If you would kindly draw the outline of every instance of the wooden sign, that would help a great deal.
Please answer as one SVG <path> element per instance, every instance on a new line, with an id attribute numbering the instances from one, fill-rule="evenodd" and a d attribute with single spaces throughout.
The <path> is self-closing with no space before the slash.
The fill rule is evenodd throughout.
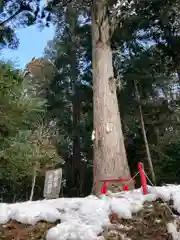
<path id="1" fill-rule="evenodd" d="M 59 169 L 47 171 L 46 174 L 45 178 L 44 191 L 44 197 L 47 199 L 54 199 L 59 197 L 60 190 L 61 186 L 62 178 L 62 170 L 60 167 Z"/>

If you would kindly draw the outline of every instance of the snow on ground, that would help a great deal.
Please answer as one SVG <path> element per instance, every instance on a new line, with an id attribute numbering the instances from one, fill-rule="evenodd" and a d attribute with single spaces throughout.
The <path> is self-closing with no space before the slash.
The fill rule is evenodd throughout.
<path id="1" fill-rule="evenodd" d="M 168 185 L 161 187 L 149 187 L 149 194 L 145 196 L 142 194 L 141 189 L 139 189 L 127 192 L 115 193 L 109 193 L 108 197 L 101 199 L 91 195 L 85 198 L 63 198 L 52 200 L 44 200 L 32 202 L 27 202 L 11 204 L 1 203 L 0 206 L 0 224 L 5 224 L 11 219 L 23 223 L 33 225 L 40 221 L 54 222 L 58 220 L 62 222 L 49 230 L 46 237 L 47 240 L 102 240 L 104 237 L 96 237 L 102 232 L 103 228 L 110 225 L 109 215 L 112 213 L 118 214 L 121 218 L 130 219 L 132 218 L 132 214 L 141 210 L 145 201 L 155 201 L 158 197 L 165 201 L 173 200 L 174 207 L 180 214 L 180 185 Z M 177 232 L 176 223 L 169 223 L 167 226 L 168 232 L 172 234 L 174 240 L 180 240 L 180 233 Z"/>
<path id="2" fill-rule="evenodd" d="M 174 220 L 174 222 L 168 223 L 167 226 L 168 233 L 170 233 L 173 239 L 174 240 L 179 240 L 180 238 L 180 232 L 177 231 L 177 224 Z"/>

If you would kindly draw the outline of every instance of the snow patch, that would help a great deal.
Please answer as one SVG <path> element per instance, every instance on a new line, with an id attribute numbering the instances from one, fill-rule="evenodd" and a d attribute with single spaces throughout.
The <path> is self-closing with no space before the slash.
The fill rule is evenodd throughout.
<path id="1" fill-rule="evenodd" d="M 85 198 L 63 198 L 52 200 L 45 200 L 33 202 L 27 202 L 11 204 L 0 203 L 0 224 L 6 224 L 11 219 L 23 223 L 33 225 L 40 221 L 55 222 L 59 219 L 61 223 L 50 229 L 47 234 L 47 240 L 99 240 L 104 238 L 102 237 L 96 237 L 105 229 L 103 228 L 110 225 L 109 215 L 112 213 L 116 213 L 121 218 L 129 219 L 132 218 L 132 214 L 140 211 L 143 207 L 145 201 L 149 202 L 154 201 L 158 198 L 161 198 L 165 201 L 173 200 L 175 209 L 180 213 L 180 185 L 167 185 L 162 187 L 148 187 L 149 194 L 144 196 L 142 193 L 142 189 L 137 189 L 133 191 L 117 193 L 118 194 L 109 193 L 110 196 L 103 199 L 100 199 L 91 195 Z M 178 233 L 175 223 L 169 223 L 167 226 L 168 232 L 172 235 L 174 240 L 180 240 L 180 233 Z"/>
<path id="2" fill-rule="evenodd" d="M 180 232 L 177 231 L 177 226 L 176 222 L 170 222 L 172 223 L 168 223 L 167 226 L 167 230 L 170 235 L 171 233 L 171 237 L 172 235 L 173 240 L 180 240 Z"/>
<path id="3" fill-rule="evenodd" d="M 10 220 L 11 214 L 11 210 L 8 204 L 2 203 L 0 205 L 0 224 L 4 224 L 8 222 Z"/>
<path id="4" fill-rule="evenodd" d="M 81 222 L 81 223 L 75 220 L 73 221 L 65 222 L 57 225 L 56 227 L 50 229 L 47 234 L 46 239 L 49 240 L 81 240 L 88 239 L 97 240 L 97 236 L 95 232 L 91 228 L 91 226 L 88 226 L 88 225 Z"/>

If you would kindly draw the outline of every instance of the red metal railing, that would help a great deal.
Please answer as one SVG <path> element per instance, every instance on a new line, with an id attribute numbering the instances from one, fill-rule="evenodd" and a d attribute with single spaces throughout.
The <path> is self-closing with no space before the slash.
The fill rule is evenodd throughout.
<path id="1" fill-rule="evenodd" d="M 144 170 L 143 165 L 140 161 L 140 163 L 138 163 L 138 170 L 139 170 L 137 174 L 132 178 L 114 178 L 101 180 L 99 181 L 104 183 L 103 184 L 101 190 L 101 194 L 107 194 L 108 188 L 107 190 L 108 183 L 116 182 L 127 183 L 123 185 L 123 189 L 124 191 L 128 191 L 129 190 L 129 186 L 128 186 L 133 180 L 134 182 L 134 178 L 139 174 L 141 178 L 141 182 L 143 194 L 146 195 L 148 193 L 147 182 L 146 176 Z"/>

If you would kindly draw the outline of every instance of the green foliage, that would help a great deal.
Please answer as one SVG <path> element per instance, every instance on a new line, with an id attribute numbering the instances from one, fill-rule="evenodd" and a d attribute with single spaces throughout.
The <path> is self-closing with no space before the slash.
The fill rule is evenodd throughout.
<path id="1" fill-rule="evenodd" d="M 49 12 L 45 11 L 44 7 L 40 7 L 40 0 L 26 1 L 21 0 L 19 1 L 11 0 L 7 0 L 5 1 L 1 1 L 0 4 L 0 19 L 1 17 L 0 26 L 0 50 L 1 50 L 6 47 L 12 48 L 13 49 L 18 47 L 18 40 L 16 36 L 16 29 L 22 27 L 27 27 L 32 25 L 36 23 L 37 24 L 42 28 L 42 27 L 49 26 L 50 16 Z"/>
<path id="2" fill-rule="evenodd" d="M 48 168 L 52 168 L 58 163 L 62 162 L 62 159 L 57 155 L 56 146 L 56 141 L 57 135 L 52 126 L 52 122 L 47 122 L 45 123 L 42 121 L 38 123 L 35 130 L 32 134 L 30 138 L 31 145 L 33 152 L 32 160 L 34 163 L 32 164 L 38 163 L 39 167 L 39 170 L 45 170 Z"/>
<path id="3" fill-rule="evenodd" d="M 48 106 L 48 112 L 51 117 L 55 117 L 58 123 L 57 125 L 59 133 L 59 142 L 58 147 L 59 153 L 63 155 L 65 160 L 63 176 L 66 180 L 67 187 L 63 190 L 69 196 L 82 194 L 82 190 L 87 189 L 86 183 L 87 177 L 92 180 L 91 177 L 87 176 L 84 171 L 92 172 L 92 165 L 88 168 L 89 163 L 92 163 L 92 143 L 91 139 L 92 127 L 92 98 L 91 55 L 91 42 L 90 25 L 88 24 L 81 25 L 76 13 L 69 5 L 64 17 L 57 15 L 57 18 L 59 22 L 54 40 L 50 41 L 45 49 L 45 58 L 50 60 L 54 65 L 57 70 L 55 75 L 50 84 L 48 94 L 47 92 Z M 88 190 L 91 183 L 93 182 L 89 182 Z"/>
<path id="4" fill-rule="evenodd" d="M 137 162 L 143 160 L 147 167 L 145 147 L 141 128 L 137 97 L 135 93 L 134 80 L 138 84 L 142 106 L 143 115 L 148 139 L 159 182 L 165 181 L 164 172 L 167 174 L 172 172 L 174 167 L 178 167 L 178 158 L 175 157 L 175 153 L 179 148 L 179 141 L 177 137 L 180 131 L 176 129 L 179 123 L 177 110 L 179 106 L 179 89 L 172 93 L 172 87 L 179 85 L 179 78 L 176 73 L 179 69 L 179 29 L 179 5 L 178 1 L 165 1 L 158 0 L 146 2 L 135 2 L 134 7 L 134 14 L 130 14 L 118 24 L 112 38 L 112 47 L 114 55 L 114 65 L 117 78 L 121 84 L 121 91 L 118 95 L 125 140 L 129 161 L 133 172 L 137 172 Z M 58 119 L 58 126 L 61 138 L 63 136 L 64 141 L 60 140 L 59 148 L 63 151 L 68 166 L 66 170 L 66 176 L 72 175 L 71 167 L 72 143 L 72 118 L 71 71 L 71 59 L 70 51 L 72 44 L 70 40 L 72 32 L 69 32 L 69 25 L 61 19 L 66 19 L 66 12 L 62 10 L 58 10 L 61 17 L 57 21 L 61 23 L 58 25 L 55 39 L 50 43 L 46 49 L 46 57 L 50 59 L 59 71 L 50 84 L 50 92 L 48 95 L 48 111 L 50 115 Z M 81 73 L 78 87 L 79 99 L 82 100 L 81 111 L 81 153 L 87 161 L 86 167 L 91 164 L 92 152 L 92 144 L 90 137 L 92 130 L 92 104 L 91 73 L 92 69 L 91 62 L 91 54 L 92 46 L 90 42 L 91 35 L 89 29 L 92 26 L 84 24 L 84 26 L 74 30 L 78 38 L 76 49 L 80 50 L 78 51 L 82 64 L 78 66 Z M 173 128 L 171 138 L 178 131 L 173 144 L 169 143 L 167 137 L 167 129 Z M 175 174 L 168 181 L 176 181 Z M 86 80 L 84 86 L 82 80 Z M 82 31 L 87 34 L 83 35 Z M 158 152 L 161 152 L 160 157 Z M 83 58 L 81 54 L 83 51 Z"/>
<path id="5" fill-rule="evenodd" d="M 178 12 L 175 7 L 178 2 L 172 1 L 170 7 L 168 2 L 162 4 L 162 1 L 150 1 L 148 4 L 142 2 L 136 5 L 137 16 L 131 16 L 124 23 L 121 28 L 117 28 L 113 40 L 113 48 L 116 49 L 114 58 L 116 71 L 120 77 L 122 89 L 119 97 L 121 113 L 126 143 L 130 165 L 134 168 L 139 160 L 144 160 L 145 166 L 147 166 L 146 156 L 140 122 L 140 118 L 134 86 L 134 80 L 138 83 L 141 99 L 144 121 L 145 119 L 146 131 L 159 183 L 166 182 L 178 182 L 178 170 L 174 170 L 179 166 L 178 159 L 175 154 L 179 147 L 179 117 L 178 113 L 179 105 L 179 75 L 175 74 L 179 71 L 179 61 L 176 57 L 177 52 L 179 51 L 178 44 L 179 41 L 177 32 L 179 28 L 179 21 L 177 20 Z M 162 24 L 167 16 L 172 16 L 172 11 L 174 15 L 174 19 L 170 19 Z M 172 145 L 170 140 L 175 139 Z M 167 129 L 172 129 L 170 134 Z M 167 37 L 167 29 L 168 35 L 170 38 Z M 169 140 L 166 136 L 169 135 Z"/>
<path id="6" fill-rule="evenodd" d="M 19 131 L 16 135 L 8 137 L 4 143 L 3 149 L 1 151 L 1 168 L 3 169 L 3 173 L 1 173 L 1 178 L 5 178 L 15 182 L 30 174 L 30 172 L 28 172 L 31 168 L 33 163 L 32 161 L 32 157 L 34 153 L 32 146 L 31 139 L 30 140 L 31 134 L 32 134 L 30 130 L 22 130 L 24 131 Z"/>
<path id="7" fill-rule="evenodd" d="M 171 87 L 177 83 L 178 79 L 175 74 L 177 64 L 174 63 L 172 52 L 178 52 L 178 38 L 173 31 L 173 26 L 176 22 L 176 35 L 179 22 L 171 18 L 169 22 L 171 25 L 170 31 L 174 37 L 173 39 L 176 43 L 176 49 L 169 44 L 166 34 L 167 26 L 164 29 L 161 23 L 164 18 L 173 14 L 178 15 L 178 11 L 174 11 L 177 1 L 171 1 L 172 5 L 171 7 L 168 2 L 156 1 L 151 1 L 147 3 L 143 2 L 138 2 L 134 5 L 136 14 L 130 14 L 127 18 L 122 20 L 122 24 L 118 24 L 112 39 L 112 47 L 114 55 L 114 65 L 117 78 L 120 82 L 121 90 L 118 94 L 122 121 L 127 151 L 130 165 L 133 172 L 137 172 L 137 162 L 141 160 L 147 165 L 146 155 L 141 126 L 137 97 L 135 93 L 134 81 L 136 81 L 139 88 L 146 131 L 153 158 L 153 162 L 160 168 L 156 169 L 159 178 L 161 167 L 159 158 L 153 147 L 161 148 L 161 139 L 166 138 L 166 129 L 173 126 L 174 127 L 178 125 L 176 107 L 180 105 L 177 101 L 178 97 L 176 93 L 176 101 L 172 97 Z M 49 43 L 46 49 L 46 57 L 52 60 L 59 72 L 52 81 L 50 87 L 51 91 L 48 95 L 48 101 L 49 105 L 48 112 L 59 120 L 58 125 L 60 134 L 64 139 L 59 146 L 69 164 L 72 151 L 72 125 L 71 102 L 71 87 L 70 50 L 71 44 L 70 39 L 71 34 L 68 34 L 69 25 L 63 21 L 62 12 L 60 10 L 61 20 L 58 26 L 55 39 Z M 75 31 L 78 36 L 78 50 L 83 48 L 84 54 L 82 60 L 83 63 L 79 68 L 82 74 L 82 79 L 86 81 L 86 86 L 80 81 L 78 86 L 79 98 L 83 103 L 81 106 L 81 154 L 86 156 L 87 162 L 86 166 L 91 165 L 92 151 L 92 143 L 90 139 L 92 128 L 92 105 L 91 72 L 92 68 L 91 63 L 91 53 L 92 47 L 90 43 L 90 39 L 91 35 L 89 31 L 90 25 L 85 25 Z M 66 174 L 72 175 L 71 165 L 66 168 Z M 172 159 L 170 152 L 167 159 Z M 87 35 L 82 35 L 82 30 Z M 59 30 L 63 26 L 63 32 Z"/>
<path id="8" fill-rule="evenodd" d="M 45 115 L 46 107 L 46 101 L 41 98 L 29 93 L 29 85 L 22 77 L 20 72 L 16 70 L 9 64 L 2 62 L 0 64 L 0 79 L 1 83 L 0 90 L 0 95 L 1 117 L 0 121 L 1 131 L 0 140 L 1 144 L 0 149 L 0 167 L 1 165 L 0 176 L 1 179 L 9 179 L 14 184 L 24 178 L 32 175 L 32 169 L 35 164 L 39 166 L 38 170 L 44 174 L 45 169 L 54 167 L 60 160 L 57 154 L 55 145 L 56 141 L 56 137 L 51 130 L 50 123 L 45 124 L 43 119 Z"/>
<path id="9" fill-rule="evenodd" d="M 19 71 L 14 69 L 8 64 L 0 62 L 0 66 L 1 70 L 0 71 L 0 100 L 1 110 L 0 108 L 1 113 L 0 126 L 5 130 L 10 133 L 18 130 L 20 125 L 26 128 L 29 123 L 33 124 L 32 119 L 32 114 L 38 118 L 39 112 L 44 111 L 45 100 L 35 97 L 30 97 L 27 93 L 29 87 L 24 81 Z"/>
<path id="10" fill-rule="evenodd" d="M 179 178 L 180 170 L 179 166 L 180 148 L 180 141 L 179 132 L 174 133 L 174 131 L 167 131 L 167 132 L 162 138 L 159 142 L 157 146 L 152 145 L 152 151 L 154 155 L 155 157 L 156 155 L 156 164 L 155 166 L 158 177 L 158 182 L 161 183 L 175 183 L 179 184 L 180 182 L 180 176 Z"/>
<path id="11" fill-rule="evenodd" d="M 56 74 L 52 80 L 49 89 L 47 96 L 48 102 L 48 111 L 50 115 L 58 119 L 59 136 L 61 136 L 61 139 L 59 143 L 59 147 L 64 154 L 67 155 L 71 154 L 72 138 L 73 138 L 72 133 L 73 124 L 72 120 L 72 99 L 73 101 L 72 83 L 71 66 L 72 62 L 71 58 L 70 49 L 72 45 L 71 39 L 71 35 L 69 33 L 70 29 L 64 28 L 63 36 L 61 32 L 56 34 L 54 40 L 50 41 L 45 49 L 45 58 L 50 60 L 55 66 L 57 70 Z M 78 70 L 79 74 L 77 82 L 76 95 L 77 93 L 80 104 L 81 118 L 82 119 L 80 125 L 82 141 L 82 151 L 90 152 L 88 148 L 92 145 L 90 138 L 92 130 L 92 103 L 91 70 L 91 58 L 89 58 L 87 54 L 91 49 L 90 36 L 89 30 L 90 32 L 89 24 L 77 27 L 75 31 L 77 41 L 76 42 L 76 46 L 80 46 L 77 50 L 78 66 Z M 87 63 L 84 69 L 83 63 Z M 83 69 L 82 73 L 79 72 L 81 68 Z"/>
<path id="12" fill-rule="evenodd" d="M 92 56 L 91 31 L 91 25 L 86 13 L 87 21 L 79 20 L 84 13 L 79 3 L 73 14 L 69 14 L 68 9 L 63 7 L 55 7 L 56 3 L 52 2 L 54 18 L 50 20 L 50 15 L 38 9 L 39 5 L 38 1 L 33 1 L 34 5 L 26 4 L 27 11 L 22 10 L 14 19 L 16 26 L 24 26 L 33 24 L 41 19 L 41 24 L 52 20 L 57 26 L 54 39 L 48 44 L 45 50 L 45 58 L 32 60 L 27 67 L 32 75 L 23 79 L 20 72 L 14 69 L 10 64 L 0 63 L 0 152 L 1 162 L 0 177 L 4 179 L 10 179 L 17 182 L 31 175 L 32 168 L 38 161 L 38 171 L 44 175 L 44 170 L 53 166 L 58 163 L 62 164 L 61 156 L 65 161 L 63 170 L 69 189 L 65 188 L 65 195 L 74 194 L 73 177 L 77 173 L 74 168 L 73 148 L 74 130 L 80 131 L 80 154 L 82 171 L 84 175 L 84 189 L 90 191 L 92 174 L 92 143 L 91 139 L 92 127 L 92 69 L 91 60 Z M 180 74 L 179 49 L 180 44 L 179 31 L 180 27 L 179 16 L 179 9 L 180 5 L 178 1 L 136 1 L 134 5 L 134 13 L 129 15 L 125 18 L 121 18 L 121 24 L 117 24 L 111 43 L 113 51 L 115 73 L 117 78 L 120 82 L 121 90 L 118 94 L 122 122 L 128 158 L 132 172 L 137 172 L 137 161 L 143 161 L 148 172 L 145 148 L 142 132 L 137 97 L 135 93 L 134 80 L 138 84 L 146 130 L 158 182 L 180 182 L 178 177 L 180 167 L 179 163 L 180 149 L 179 106 L 180 108 L 179 95 Z M 0 48 L 5 46 L 16 47 L 18 43 L 10 21 L 1 26 L 0 37 Z M 80 123 L 77 129 L 73 126 L 74 76 L 71 69 L 75 63 L 76 67 L 75 97 L 78 97 L 80 116 Z M 1 13 L 6 13 L 5 18 L 10 17 L 20 6 L 20 2 L 7 1 L 0 4 Z M 76 52 L 76 60 L 72 59 L 72 51 Z M 9 10 L 4 7 L 10 4 Z M 53 64 L 49 65 L 49 59 Z"/>

